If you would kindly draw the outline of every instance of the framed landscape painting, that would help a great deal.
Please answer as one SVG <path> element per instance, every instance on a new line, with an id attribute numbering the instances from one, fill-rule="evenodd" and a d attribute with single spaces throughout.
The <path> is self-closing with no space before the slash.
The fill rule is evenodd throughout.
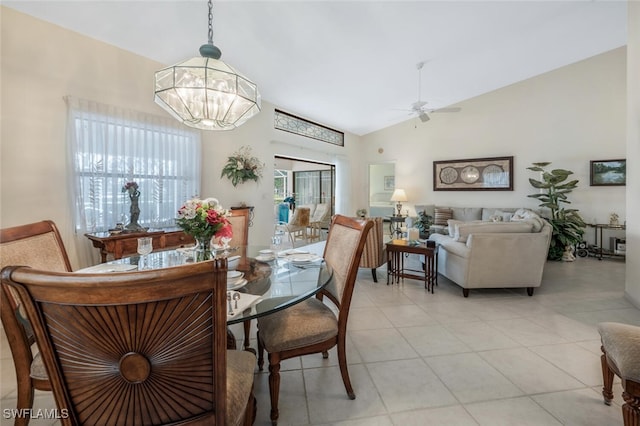
<path id="1" fill-rule="evenodd" d="M 590 186 L 622 186 L 626 185 L 626 159 L 619 159 L 615 160 L 592 160 L 590 163 Z"/>

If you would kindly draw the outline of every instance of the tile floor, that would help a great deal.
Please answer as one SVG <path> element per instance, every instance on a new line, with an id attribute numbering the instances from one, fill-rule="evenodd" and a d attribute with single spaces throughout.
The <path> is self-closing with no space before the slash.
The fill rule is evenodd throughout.
<path id="1" fill-rule="evenodd" d="M 419 281 L 406 280 L 398 286 L 385 286 L 385 268 L 378 269 L 379 283 L 373 283 L 369 269 L 360 271 L 350 314 L 348 348 L 351 378 L 358 397 L 352 401 L 347 398 L 333 351 L 326 361 L 319 354 L 283 362 L 280 397 L 280 425 L 523 425 L 622 425 L 620 384 L 616 381 L 614 404 L 609 407 L 602 404 L 599 338 L 595 325 L 601 321 L 615 321 L 640 325 L 640 311 L 624 299 L 624 263 L 616 260 L 580 259 L 573 263 L 550 262 L 546 266 L 543 285 L 529 298 L 524 289 L 471 291 L 470 298 L 464 299 L 459 288 L 442 277 L 434 294 L 427 293 Z M 15 379 L 10 355 L 3 332 L 1 349 L 2 365 L 1 405 L 3 409 L 15 407 Z M 260 372 L 255 375 L 255 390 L 258 401 L 257 425 L 269 425 L 268 372 Z M 35 408 L 53 408 L 54 404 L 49 393 L 37 393 Z M 51 425 L 52 421 L 34 419 L 30 425 Z M 3 416 L 0 425 L 13 424 Z M 243 336 L 238 326 L 236 336 Z"/>

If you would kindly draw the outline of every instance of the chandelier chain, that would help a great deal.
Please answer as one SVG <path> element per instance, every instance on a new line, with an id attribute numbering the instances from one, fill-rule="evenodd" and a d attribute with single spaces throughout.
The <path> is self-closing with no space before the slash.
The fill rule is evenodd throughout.
<path id="1" fill-rule="evenodd" d="M 213 18 L 212 7 L 212 0 L 208 0 L 208 42 L 209 44 L 213 44 L 213 29 L 212 22 Z"/>

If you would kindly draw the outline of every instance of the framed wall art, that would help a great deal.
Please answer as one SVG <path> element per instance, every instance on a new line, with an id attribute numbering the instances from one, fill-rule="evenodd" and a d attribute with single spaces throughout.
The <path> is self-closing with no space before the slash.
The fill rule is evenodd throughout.
<path id="1" fill-rule="evenodd" d="M 615 160 L 592 160 L 590 163 L 590 186 L 622 186 L 626 185 L 626 159 L 619 159 Z"/>
<path id="2" fill-rule="evenodd" d="M 433 161 L 433 181 L 434 191 L 451 191 L 486 190 L 497 191 L 501 190 L 508 191 L 513 191 L 513 156 L 508 157 L 499 157 L 459 160 L 437 161 Z"/>
<path id="3" fill-rule="evenodd" d="M 395 188 L 395 176 L 384 176 L 384 190 L 387 191 L 393 191 Z"/>

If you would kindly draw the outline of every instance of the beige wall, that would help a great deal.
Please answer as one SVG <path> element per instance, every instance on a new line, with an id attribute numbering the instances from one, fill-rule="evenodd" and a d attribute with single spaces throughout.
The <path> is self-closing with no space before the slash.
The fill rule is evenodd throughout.
<path id="1" fill-rule="evenodd" d="M 626 191 L 628 212 L 640 212 L 640 168 L 638 162 L 640 158 L 640 81 L 638 77 L 640 73 L 640 2 L 630 1 L 628 5 L 628 47 L 627 76 L 628 91 L 627 104 L 628 108 L 627 115 L 627 158 L 634 160 L 629 162 Z M 640 221 L 637 214 L 630 214 L 627 223 L 626 293 L 628 298 L 640 309 Z"/>

